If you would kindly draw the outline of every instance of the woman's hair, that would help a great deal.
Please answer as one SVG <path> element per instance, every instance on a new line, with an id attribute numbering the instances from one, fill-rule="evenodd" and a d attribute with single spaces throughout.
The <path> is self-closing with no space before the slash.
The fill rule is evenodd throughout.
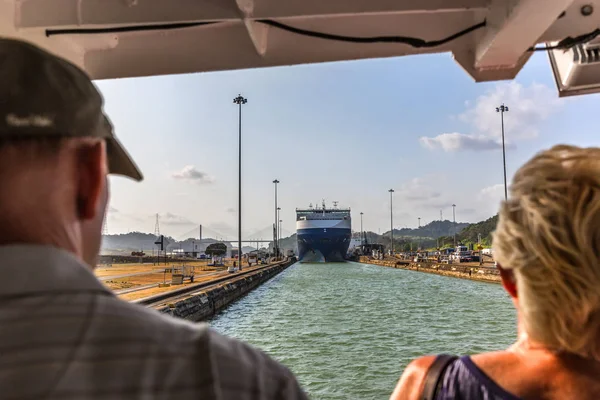
<path id="1" fill-rule="evenodd" d="M 509 199 L 501 205 L 498 223 L 493 242 L 495 258 L 502 268 L 513 270 L 516 279 L 520 314 L 524 327 L 529 337 L 551 348 L 600 360 L 600 148 L 582 148 L 564 145 L 559 145 L 538 154 L 519 169 L 515 175 L 511 186 Z"/>

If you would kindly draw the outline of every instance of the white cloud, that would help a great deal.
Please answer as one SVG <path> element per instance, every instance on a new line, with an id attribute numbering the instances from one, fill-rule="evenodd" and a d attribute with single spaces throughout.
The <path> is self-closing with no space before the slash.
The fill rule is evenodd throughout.
<path id="1" fill-rule="evenodd" d="M 498 211 L 499 206 L 502 200 L 504 200 L 504 184 L 496 184 L 482 188 L 478 193 L 476 197 L 473 199 L 480 216 L 479 219 L 486 219 L 485 215 L 490 216 L 496 214 Z"/>
<path id="2" fill-rule="evenodd" d="M 432 182 L 435 182 L 436 177 L 432 176 L 421 178 L 414 178 L 408 182 L 402 185 L 396 191 L 395 195 L 400 197 L 405 200 L 419 202 L 426 200 L 437 199 L 441 196 L 441 193 L 433 188 Z"/>
<path id="3" fill-rule="evenodd" d="M 197 170 L 195 166 L 191 165 L 187 165 L 181 170 L 173 173 L 172 176 L 175 179 L 183 180 L 192 181 L 203 184 L 208 184 L 214 182 L 214 178 L 208 175 L 207 173 Z"/>
<path id="4" fill-rule="evenodd" d="M 460 150 L 493 150 L 502 148 L 502 143 L 494 139 L 479 135 L 471 135 L 459 133 L 444 133 L 434 137 L 421 137 L 419 140 L 423 146 L 432 150 L 441 149 L 447 152 L 452 152 Z"/>
<path id="5" fill-rule="evenodd" d="M 160 224 L 178 226 L 186 226 L 197 225 L 187 218 L 182 216 L 177 215 L 167 212 L 168 213 L 159 215 Z"/>
<path id="6" fill-rule="evenodd" d="M 412 210 L 413 209 L 427 210 L 445 208 L 451 206 L 452 202 L 446 196 L 442 195 L 438 184 L 440 180 L 443 180 L 443 176 L 431 174 L 426 176 L 414 178 L 400 186 L 394 193 L 394 199 L 399 201 L 403 204 L 409 203 Z M 386 208 L 389 209 L 389 201 Z"/>
<path id="7" fill-rule="evenodd" d="M 495 108 L 504 103 L 510 110 L 504 114 L 505 142 L 508 147 L 514 147 L 516 142 L 533 138 L 539 135 L 538 125 L 549 117 L 560 105 L 559 100 L 551 89 L 544 85 L 535 83 L 526 87 L 514 81 L 496 84 L 494 88 L 476 99 L 474 103 L 467 101 L 465 103 L 466 111 L 458 116 L 458 119 L 470 125 L 473 133 L 443 133 L 434 137 L 420 137 L 420 143 L 425 147 L 431 149 L 440 149 L 447 152 L 462 150 L 495 150 L 501 148 L 501 124 L 499 115 Z"/>
<path id="8" fill-rule="evenodd" d="M 488 204 L 492 204 L 496 207 L 500 201 L 504 199 L 504 184 L 497 184 L 481 189 L 478 194 L 477 199 L 482 202 Z"/>
<path id="9" fill-rule="evenodd" d="M 532 138 L 538 135 L 537 125 L 546 119 L 556 110 L 560 103 L 553 90 L 544 85 L 534 83 L 527 88 L 514 81 L 497 84 L 493 90 L 479 97 L 473 106 L 460 115 L 460 119 L 471 124 L 479 131 L 490 137 L 501 139 L 501 130 L 499 113 L 495 112 L 497 107 L 503 103 L 510 108 L 504 119 L 506 140 L 515 140 Z"/>

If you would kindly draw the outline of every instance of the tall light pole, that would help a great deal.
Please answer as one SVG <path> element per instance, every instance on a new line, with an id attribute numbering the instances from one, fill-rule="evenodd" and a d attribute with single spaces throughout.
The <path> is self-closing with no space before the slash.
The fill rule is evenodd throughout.
<path id="1" fill-rule="evenodd" d="M 276 258 L 278 255 L 278 245 L 277 241 L 278 235 L 278 224 L 277 222 L 279 218 L 278 217 L 278 211 L 277 200 L 278 202 L 277 193 L 277 185 L 281 182 L 276 179 L 273 181 L 275 188 L 275 222 L 274 226 L 275 228 L 274 249 L 274 253 Z"/>
<path id="2" fill-rule="evenodd" d="M 480 266 L 483 265 L 483 256 L 482 252 L 481 237 L 481 233 L 478 233 L 478 241 L 479 259 L 479 264 Z"/>
<path id="3" fill-rule="evenodd" d="M 393 232 L 393 195 L 394 191 L 393 189 L 389 189 L 390 197 L 390 220 L 391 228 L 390 232 L 391 244 L 391 254 L 389 255 L 394 255 Z"/>
<path id="4" fill-rule="evenodd" d="M 440 230 L 442 230 L 442 224 L 443 226 L 442 221 L 443 223 L 442 209 L 440 209 Z M 439 250 L 440 247 L 439 236 L 438 235 L 437 244 Z M 442 245 L 443 247 L 443 242 Z"/>
<path id="5" fill-rule="evenodd" d="M 280 235 L 279 239 L 281 239 L 281 233 L 282 221 L 280 218 L 279 223 L 279 235 Z M 283 254 L 282 255 L 283 257 Z"/>
<path id="6" fill-rule="evenodd" d="M 363 243 L 363 212 L 360 212 L 360 230 L 361 246 Z"/>
<path id="7" fill-rule="evenodd" d="M 418 217 L 418 221 L 419 237 L 419 243 L 418 245 L 420 251 L 421 249 L 421 238 L 420 229 L 421 225 L 420 224 L 421 219 L 422 218 Z"/>
<path id="8" fill-rule="evenodd" d="M 247 103 L 247 99 L 243 97 L 239 94 L 236 98 L 233 99 L 233 103 L 239 105 L 239 156 L 238 161 L 239 165 L 238 188 L 238 253 L 238 258 L 240 270 L 241 270 L 242 242 L 242 199 L 242 182 L 242 172 L 241 159 L 242 149 L 241 145 L 242 123 L 242 105 Z"/>
<path id="9" fill-rule="evenodd" d="M 497 113 L 498 111 L 501 115 L 502 148 L 503 156 L 503 162 L 504 180 L 504 184 L 505 200 L 507 200 L 507 185 L 506 170 L 505 147 L 505 143 L 504 124 L 503 115 L 504 113 L 509 111 L 508 107 L 503 104 L 500 106 L 495 108 Z"/>
<path id="10" fill-rule="evenodd" d="M 454 244 L 455 249 L 456 247 L 456 228 L 455 213 L 455 209 L 456 205 L 454 204 L 452 204 L 453 210 L 453 228 Z"/>
<path id="11" fill-rule="evenodd" d="M 277 256 L 279 256 L 280 252 L 280 236 L 281 238 L 280 224 L 281 220 L 280 219 L 280 213 L 281 209 L 279 206 L 277 209 L 277 221 L 276 219 L 277 231 Z"/>

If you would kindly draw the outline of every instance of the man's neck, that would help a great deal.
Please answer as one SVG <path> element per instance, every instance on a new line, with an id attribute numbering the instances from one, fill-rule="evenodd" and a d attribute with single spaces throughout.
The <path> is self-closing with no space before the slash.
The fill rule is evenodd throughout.
<path id="1" fill-rule="evenodd" d="M 11 245 L 36 245 L 53 247 L 64 250 L 73 254 L 80 256 L 77 245 L 75 245 L 74 235 L 68 235 L 66 229 L 45 229 L 42 227 L 36 231 L 33 229 L 24 229 L 26 224 L 6 223 L 0 220 L 0 224 L 3 228 L 0 234 L 0 246 Z"/>

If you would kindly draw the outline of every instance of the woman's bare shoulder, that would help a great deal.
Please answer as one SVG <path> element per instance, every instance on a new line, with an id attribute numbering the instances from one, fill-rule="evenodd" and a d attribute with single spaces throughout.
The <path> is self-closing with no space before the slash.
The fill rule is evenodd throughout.
<path id="1" fill-rule="evenodd" d="M 413 360 L 405 369 L 395 388 L 390 400 L 419 400 L 421 397 L 425 377 L 429 369 L 435 360 L 437 356 L 425 356 Z M 503 370 L 507 367 L 516 365 L 518 361 L 511 352 L 504 351 L 485 353 L 471 356 L 476 365 L 491 376 L 495 375 L 496 368 Z"/>
<path id="2" fill-rule="evenodd" d="M 517 367 L 522 361 L 520 357 L 516 353 L 505 350 L 500 351 L 490 352 L 477 354 L 470 356 L 471 360 L 481 369 L 487 371 L 491 369 L 504 369 L 508 367 Z"/>
<path id="3" fill-rule="evenodd" d="M 544 350 L 521 350 L 518 346 L 513 346 L 514 351 L 504 351 L 479 354 L 471 357 L 476 366 L 501 387 L 507 391 L 521 398 L 543 398 L 554 399 L 559 398 L 596 399 L 600 398 L 600 382 L 597 377 L 600 373 L 600 363 L 592 360 L 585 360 L 573 355 L 558 355 Z"/>
<path id="4" fill-rule="evenodd" d="M 435 356 L 424 356 L 414 360 L 406 367 L 389 400 L 419 400 L 422 391 L 424 379 L 428 370 L 437 357 Z"/>

